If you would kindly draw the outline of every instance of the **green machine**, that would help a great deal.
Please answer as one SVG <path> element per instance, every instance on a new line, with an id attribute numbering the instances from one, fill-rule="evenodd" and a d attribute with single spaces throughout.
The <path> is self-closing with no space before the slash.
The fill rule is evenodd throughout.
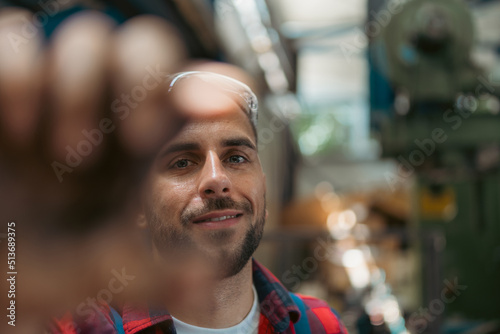
<path id="1" fill-rule="evenodd" d="M 390 188 L 411 182 L 413 191 L 412 216 L 414 243 L 420 254 L 422 271 L 421 308 L 412 313 L 407 322 L 412 332 L 425 333 L 497 333 L 500 316 L 500 101 L 500 71 L 487 72 L 475 66 L 471 60 L 471 52 L 474 45 L 473 21 L 470 7 L 462 0 L 412 0 L 398 5 L 387 3 L 377 9 L 391 14 L 390 20 L 377 36 L 370 41 L 369 52 L 372 125 L 381 142 L 384 156 L 395 158 L 398 164 L 397 172 L 386 176 Z M 372 19 L 378 15 L 376 10 L 371 10 Z"/>

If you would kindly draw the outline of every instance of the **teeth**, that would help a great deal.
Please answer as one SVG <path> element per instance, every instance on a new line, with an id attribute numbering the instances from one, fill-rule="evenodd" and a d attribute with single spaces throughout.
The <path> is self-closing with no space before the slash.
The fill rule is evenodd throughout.
<path id="1" fill-rule="evenodd" d="M 201 222 L 209 222 L 222 221 L 228 219 L 235 218 L 236 216 L 237 215 L 233 215 L 231 216 L 226 216 L 218 217 L 204 220 Z"/>

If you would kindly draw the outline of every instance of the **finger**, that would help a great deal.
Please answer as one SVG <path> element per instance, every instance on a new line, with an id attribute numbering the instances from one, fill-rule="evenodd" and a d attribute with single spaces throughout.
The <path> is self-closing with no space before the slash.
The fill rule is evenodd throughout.
<path id="1" fill-rule="evenodd" d="M 42 35 L 32 22 L 32 14 L 25 10 L 14 8 L 8 8 L 0 11 L 0 124 L 4 142 L 8 142 L 11 149 L 23 151 L 33 145 L 40 116 L 41 78 L 43 62 L 42 43 Z"/>
<path id="2" fill-rule="evenodd" d="M 105 139 L 102 133 L 93 131 L 98 128 L 103 117 L 108 57 L 111 32 L 113 25 L 109 18 L 101 14 L 93 12 L 85 12 L 71 17 L 59 27 L 55 34 L 50 54 L 50 65 L 49 81 L 52 115 L 49 136 L 49 146 L 54 159 L 64 162 L 72 168 L 83 168 L 91 165 L 98 160 L 103 151 L 103 143 Z"/>
<path id="3" fill-rule="evenodd" d="M 165 21 L 157 17 L 149 16 L 141 16 L 128 21 L 118 32 L 115 38 L 112 61 L 114 98 L 111 108 L 119 124 L 119 136 L 121 141 L 132 156 L 142 156 L 147 155 L 155 151 L 160 143 L 177 129 L 182 117 L 172 111 L 165 111 L 165 84 L 168 75 L 178 70 L 185 58 L 186 53 L 183 43 L 179 37 L 177 31 Z"/>

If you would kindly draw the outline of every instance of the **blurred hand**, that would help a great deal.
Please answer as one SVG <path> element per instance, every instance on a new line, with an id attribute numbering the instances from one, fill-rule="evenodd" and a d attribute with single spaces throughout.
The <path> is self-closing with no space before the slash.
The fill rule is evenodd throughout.
<path id="1" fill-rule="evenodd" d="M 177 131 L 188 116 L 167 109 L 165 84 L 168 75 L 177 71 L 185 57 L 184 47 L 173 28 L 157 17 L 136 17 L 117 29 L 109 18 L 98 13 L 88 12 L 72 16 L 59 26 L 50 41 L 45 42 L 41 33 L 32 22 L 33 15 L 25 10 L 10 8 L 0 12 L 0 233 L 7 232 L 7 222 L 14 221 L 16 225 L 17 287 L 16 301 L 22 326 L 28 327 L 58 309 L 63 309 L 107 286 L 112 270 L 120 272 L 125 265 L 127 274 L 140 267 L 142 256 L 138 238 L 131 229 L 143 177 L 149 162 L 162 144 Z M 0 239 L 1 261 L 7 262 L 5 239 Z M 6 281 L 1 280 L 2 302 L 6 299 Z"/>

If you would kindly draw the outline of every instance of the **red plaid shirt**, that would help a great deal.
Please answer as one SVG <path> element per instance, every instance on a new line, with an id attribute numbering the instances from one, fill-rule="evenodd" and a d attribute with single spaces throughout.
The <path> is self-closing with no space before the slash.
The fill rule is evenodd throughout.
<path id="1" fill-rule="evenodd" d="M 294 302 L 290 294 L 270 271 L 253 259 L 253 282 L 257 291 L 260 307 L 259 334 L 272 334 L 276 333 L 291 334 L 300 333 L 296 332 L 294 324 L 303 316 L 307 317 L 310 334 L 347 334 L 347 331 L 334 310 L 330 308 L 326 302 L 315 298 L 297 294 L 304 303 L 305 314 L 301 314 L 298 307 Z M 118 312 L 120 317 L 113 316 L 113 311 L 108 305 L 104 305 L 102 311 L 95 313 L 95 316 L 80 323 L 75 322 L 74 318 L 69 314 L 63 318 L 53 322 L 51 329 L 52 333 L 73 334 L 117 334 L 121 333 L 130 334 L 138 333 L 145 334 L 175 334 L 176 332 L 172 318 L 166 309 L 153 309 L 145 305 L 141 307 L 136 305 L 126 304 Z"/>

